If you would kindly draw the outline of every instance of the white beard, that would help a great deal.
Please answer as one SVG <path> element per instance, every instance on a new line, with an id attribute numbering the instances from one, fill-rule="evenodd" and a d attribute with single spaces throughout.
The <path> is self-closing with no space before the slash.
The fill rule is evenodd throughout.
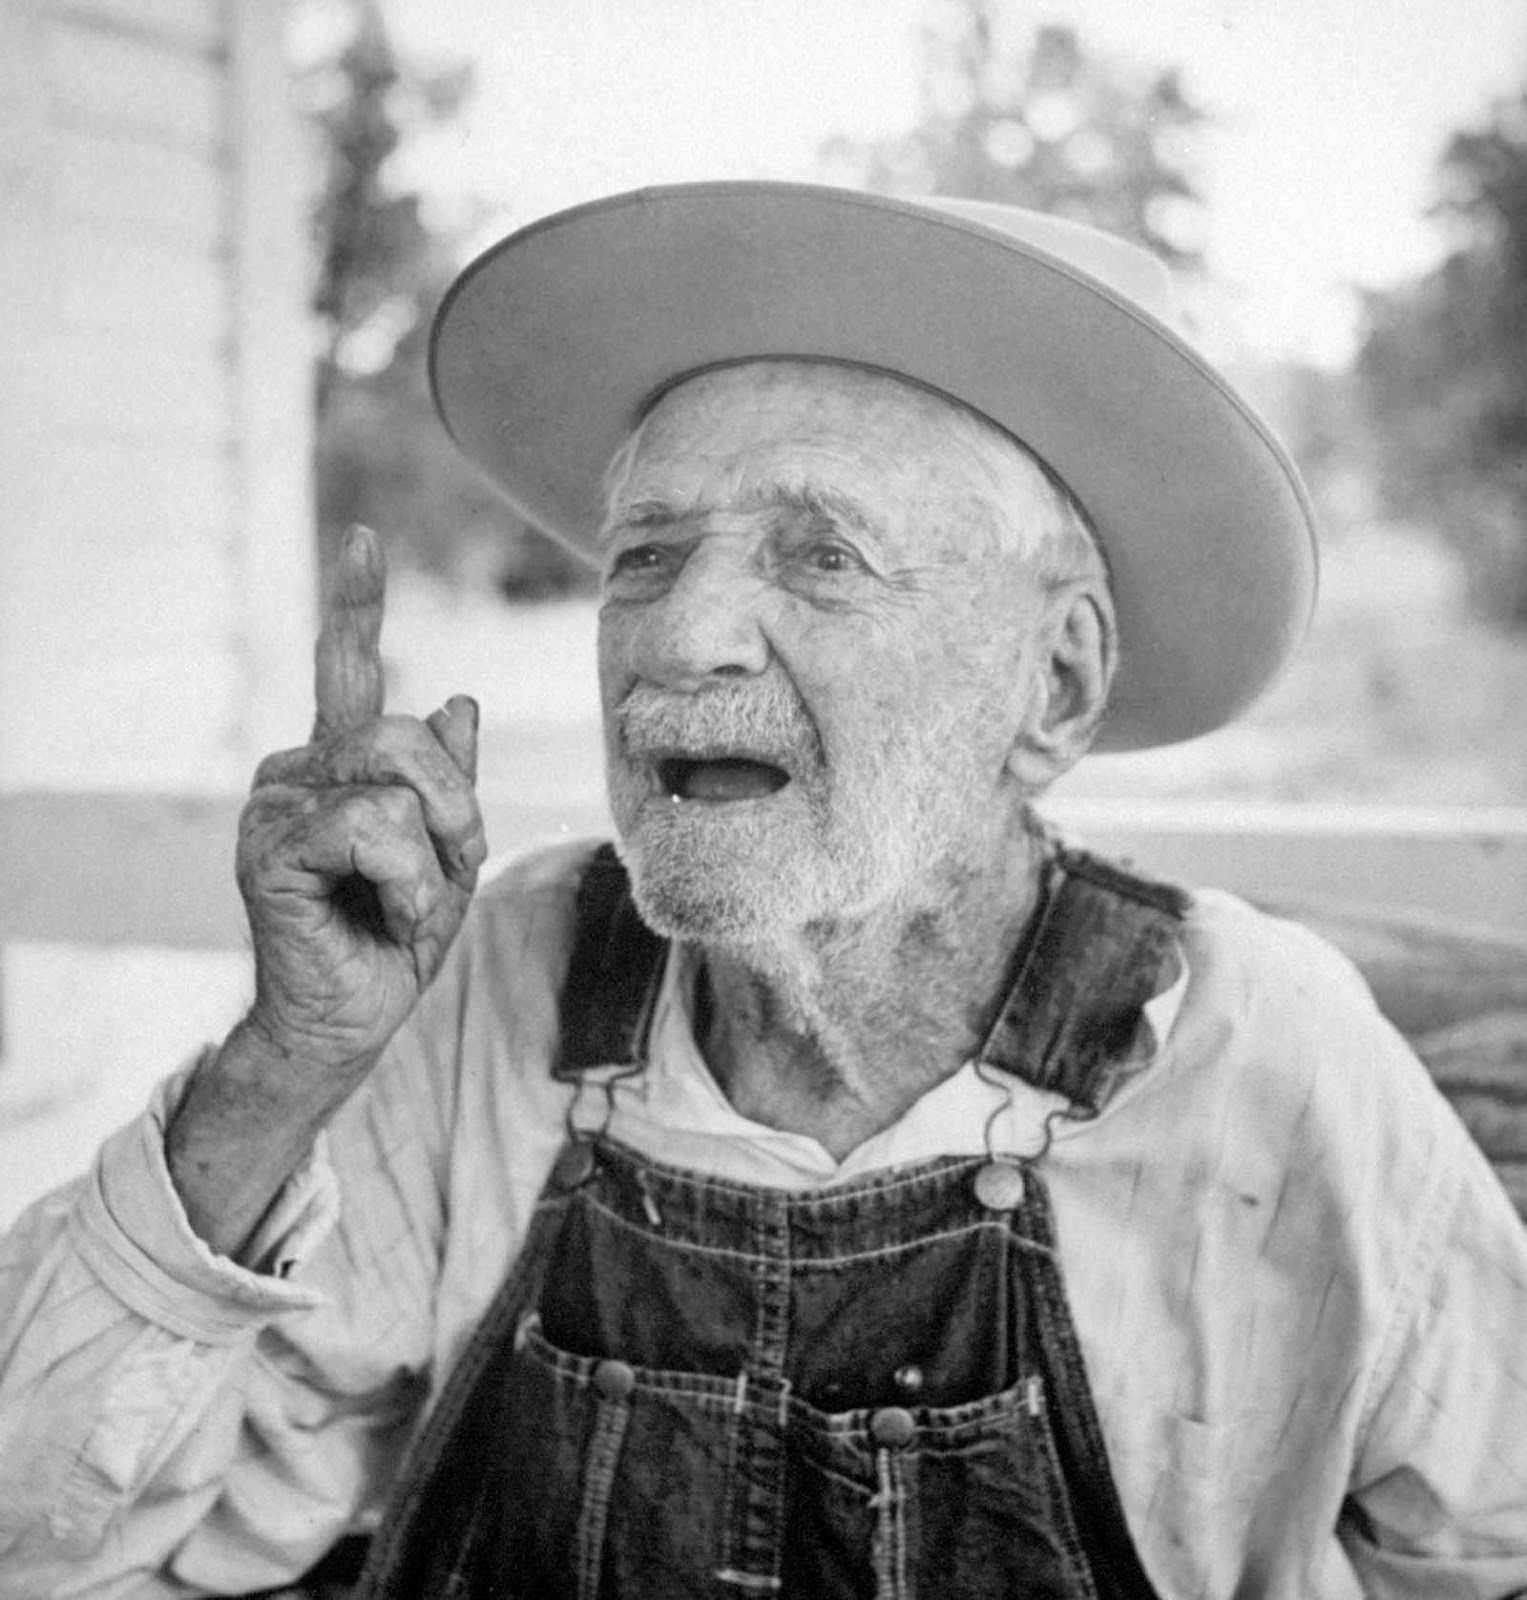
<path id="1" fill-rule="evenodd" d="M 812 926 L 835 924 L 914 902 L 950 847 L 943 799 L 949 785 L 947 739 L 936 733 L 937 752 L 897 748 L 894 766 L 908 778 L 932 779 L 923 790 L 886 776 L 887 758 L 868 749 L 838 765 L 870 777 L 845 793 L 830 788 L 821 746 L 805 712 L 783 681 L 765 680 L 745 687 L 722 687 L 682 696 L 639 685 L 617 710 L 608 766 L 611 805 L 638 910 L 651 927 L 666 936 L 740 949 L 782 945 Z M 751 750 L 789 769 L 793 780 L 775 796 L 734 804 L 693 804 L 654 794 L 643 762 L 621 755 L 666 746 Z"/>

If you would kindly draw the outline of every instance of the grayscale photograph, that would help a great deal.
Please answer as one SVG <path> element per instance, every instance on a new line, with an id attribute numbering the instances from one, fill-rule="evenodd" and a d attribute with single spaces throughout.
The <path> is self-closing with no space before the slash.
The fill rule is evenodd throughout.
<path id="1" fill-rule="evenodd" d="M 1527 1600 L 1527 6 L 1500 0 L 0 0 L 0 1600 Z"/>

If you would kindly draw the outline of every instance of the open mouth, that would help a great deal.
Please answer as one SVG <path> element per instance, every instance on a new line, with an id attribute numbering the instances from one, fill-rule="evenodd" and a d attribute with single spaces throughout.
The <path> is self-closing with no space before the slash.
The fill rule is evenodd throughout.
<path id="1" fill-rule="evenodd" d="M 725 803 L 765 798 L 781 790 L 790 780 L 790 775 L 782 768 L 763 761 L 741 757 L 720 757 L 700 759 L 672 757 L 659 760 L 655 768 L 664 793 L 677 800 Z"/>

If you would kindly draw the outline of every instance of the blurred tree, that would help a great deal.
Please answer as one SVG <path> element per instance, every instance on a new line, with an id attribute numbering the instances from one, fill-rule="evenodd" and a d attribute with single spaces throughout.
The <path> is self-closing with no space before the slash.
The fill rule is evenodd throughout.
<path id="1" fill-rule="evenodd" d="M 1188 170 L 1203 113 L 1187 98 L 1176 70 L 1138 71 L 1086 50 L 1073 27 L 1050 25 L 1031 30 L 1011 0 L 944 0 L 938 21 L 924 30 L 921 119 L 903 136 L 866 145 L 837 138 L 823 149 L 824 164 L 834 178 L 893 193 L 933 193 L 1018 204 L 1087 222 L 1144 243 L 1181 268 L 1198 265 L 1204 214 Z"/>
<path id="2" fill-rule="evenodd" d="M 1357 363 L 1370 421 L 1369 448 L 1388 509 L 1435 526 L 1465 555 L 1482 609 L 1513 628 L 1527 628 L 1527 93 L 1517 97 L 1496 102 L 1480 127 L 1455 134 L 1441 160 L 1442 197 L 1438 209 L 1460 229 L 1463 241 L 1433 272 L 1401 290 L 1368 297 L 1368 329 Z"/>
<path id="3" fill-rule="evenodd" d="M 1375 514 L 1370 472 L 1363 444 L 1366 430 L 1365 412 L 1357 380 L 1349 367 L 1333 368 L 1291 358 L 1261 359 L 1247 368 L 1228 372 L 1232 381 L 1268 421 L 1297 464 L 1316 504 L 1323 542 L 1331 543 L 1357 526 L 1371 523 Z"/>
<path id="4" fill-rule="evenodd" d="M 326 559 L 344 526 L 358 520 L 384 531 L 403 562 L 459 582 L 488 581 L 514 597 L 533 598 L 587 585 L 587 569 L 519 521 L 457 453 L 437 420 L 428 393 L 425 363 L 430 315 L 456 269 L 462 228 L 442 229 L 427 218 L 425 197 L 399 179 L 396 158 L 411 138 L 447 122 L 461 110 L 472 90 L 469 68 L 428 67 L 399 58 L 376 0 L 305 0 L 304 11 L 323 20 L 326 44 L 296 70 L 298 101 L 317 135 L 323 171 L 312 214 L 315 261 L 313 307 L 320 335 L 315 377 L 317 515 L 321 553 Z"/>

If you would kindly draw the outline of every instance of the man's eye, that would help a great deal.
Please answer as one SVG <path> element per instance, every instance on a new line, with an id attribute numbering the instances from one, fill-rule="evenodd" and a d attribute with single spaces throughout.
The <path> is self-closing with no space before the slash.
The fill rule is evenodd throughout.
<path id="1" fill-rule="evenodd" d="M 669 554 L 664 546 L 653 543 L 632 546 L 619 551 L 614 555 L 610 567 L 610 575 L 638 575 L 651 573 L 661 570 L 669 561 Z"/>
<path id="2" fill-rule="evenodd" d="M 830 574 L 850 572 L 856 569 L 859 563 L 855 555 L 846 547 L 837 543 L 819 542 L 807 547 L 803 553 L 806 562 L 813 570 Z"/>

